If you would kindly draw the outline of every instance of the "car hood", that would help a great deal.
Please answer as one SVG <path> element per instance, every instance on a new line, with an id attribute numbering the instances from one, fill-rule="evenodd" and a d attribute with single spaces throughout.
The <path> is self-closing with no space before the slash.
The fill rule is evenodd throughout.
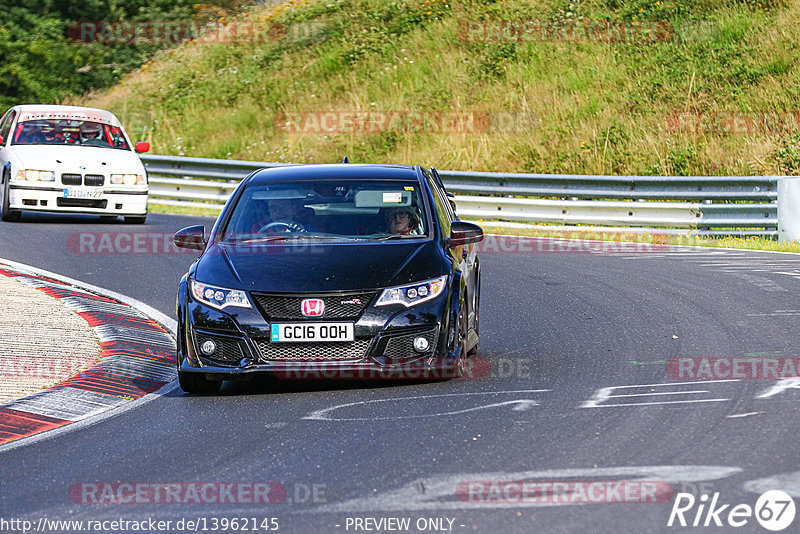
<path id="1" fill-rule="evenodd" d="M 69 173 L 92 174 L 130 173 L 143 174 L 144 168 L 136 152 L 109 148 L 78 146 L 14 145 L 11 149 L 19 167 L 40 170 L 54 170 L 58 176 L 63 172 Z"/>
<path id="2" fill-rule="evenodd" d="M 197 263 L 194 276 L 198 281 L 234 289 L 269 292 L 314 292 L 374 289 L 414 282 L 439 276 L 447 272 L 446 263 L 434 241 L 421 242 L 411 243 L 390 242 L 325 245 L 316 244 L 266 245 L 258 251 L 238 251 L 233 246 L 212 244 Z"/>

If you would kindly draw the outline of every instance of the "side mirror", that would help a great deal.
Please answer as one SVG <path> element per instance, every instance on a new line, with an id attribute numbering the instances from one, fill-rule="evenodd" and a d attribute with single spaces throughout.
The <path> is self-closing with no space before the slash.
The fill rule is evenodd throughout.
<path id="1" fill-rule="evenodd" d="M 150 149 L 150 143 L 148 142 L 136 142 L 135 145 L 135 152 L 140 153 L 148 152 Z"/>
<path id="2" fill-rule="evenodd" d="M 451 226 L 451 234 L 449 240 L 449 246 L 452 247 L 460 246 L 477 243 L 483 240 L 484 237 L 482 228 L 475 224 L 462 221 L 454 221 Z"/>
<path id="3" fill-rule="evenodd" d="M 205 248 L 206 243 L 204 235 L 204 226 L 199 225 L 184 228 L 175 233 L 173 240 L 174 244 L 179 248 L 183 248 L 201 250 Z"/>

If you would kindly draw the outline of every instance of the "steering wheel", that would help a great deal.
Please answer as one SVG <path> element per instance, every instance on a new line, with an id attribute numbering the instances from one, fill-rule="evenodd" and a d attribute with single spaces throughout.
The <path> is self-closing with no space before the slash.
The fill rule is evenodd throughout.
<path id="1" fill-rule="evenodd" d="M 258 231 L 258 233 L 265 233 L 271 230 L 274 232 L 307 232 L 307 229 L 302 225 L 298 223 L 294 222 L 291 223 L 279 221 L 273 221 L 261 227 Z M 275 230 L 278 228 L 282 228 L 282 230 Z"/>

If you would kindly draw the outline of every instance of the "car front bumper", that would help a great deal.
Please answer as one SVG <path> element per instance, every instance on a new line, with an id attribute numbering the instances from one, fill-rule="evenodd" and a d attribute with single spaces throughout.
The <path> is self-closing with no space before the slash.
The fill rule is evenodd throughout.
<path id="1" fill-rule="evenodd" d="M 103 186 L 102 192 L 98 198 L 88 199 L 81 199 L 65 198 L 65 186 L 51 186 L 39 184 L 20 184 L 11 182 L 9 186 L 9 205 L 11 209 L 47 212 L 90 213 L 105 215 L 143 215 L 147 213 L 148 190 L 146 187 L 133 189 L 116 188 L 112 186 Z"/>
<path id="2" fill-rule="evenodd" d="M 180 372 L 203 373 L 218 379 L 231 379 L 259 373 L 266 373 L 288 379 L 321 378 L 363 379 L 398 378 L 420 379 L 453 378 L 458 358 L 453 346 L 447 294 L 409 309 L 396 308 L 392 310 L 370 307 L 354 322 L 355 341 L 349 342 L 289 342 L 275 343 L 270 340 L 270 324 L 257 308 L 219 311 L 191 300 L 178 308 L 179 324 L 178 359 Z M 199 349 L 209 339 L 217 347 L 212 354 L 202 354 Z M 422 351 L 415 349 L 415 339 L 424 336 L 429 347 Z M 179 301 L 188 297 L 182 283 Z"/>

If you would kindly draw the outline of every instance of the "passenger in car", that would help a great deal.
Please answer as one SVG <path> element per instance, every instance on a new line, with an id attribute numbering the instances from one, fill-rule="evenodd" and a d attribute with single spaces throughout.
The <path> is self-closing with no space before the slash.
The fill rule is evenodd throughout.
<path id="1" fill-rule="evenodd" d="M 386 219 L 388 227 L 388 231 L 392 234 L 399 235 L 405 235 L 414 233 L 418 233 L 419 220 L 417 215 L 413 208 L 409 207 L 398 207 L 390 209 L 386 213 Z"/>

